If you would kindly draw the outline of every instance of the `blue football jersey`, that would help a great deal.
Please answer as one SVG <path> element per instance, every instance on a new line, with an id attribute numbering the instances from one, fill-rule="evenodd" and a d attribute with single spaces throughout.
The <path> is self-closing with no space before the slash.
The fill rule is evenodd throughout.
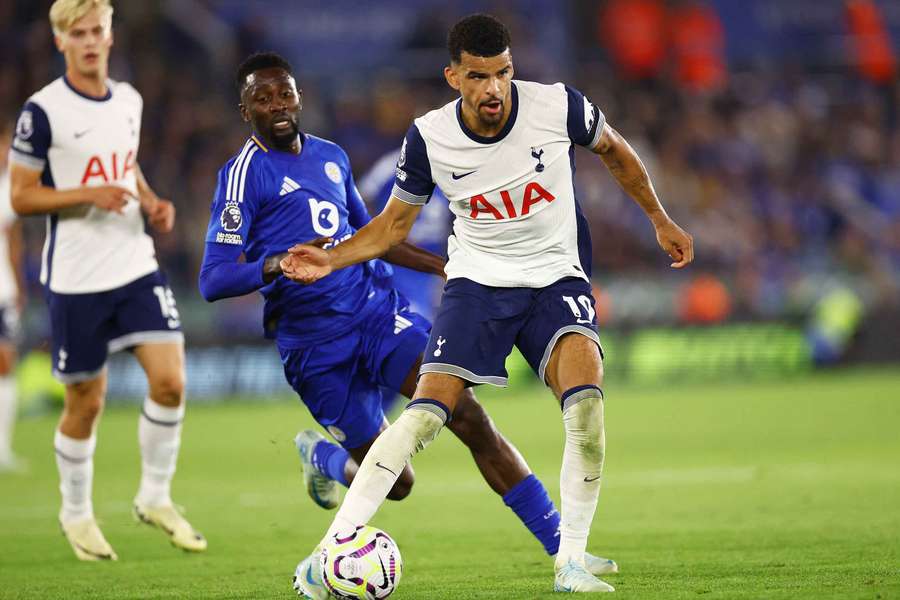
<path id="1" fill-rule="evenodd" d="M 262 262 L 268 256 L 284 252 L 295 244 L 321 237 L 334 237 L 334 244 L 346 240 L 369 221 L 370 217 L 355 185 L 347 155 L 337 144 L 308 134 L 302 134 L 302 151 L 297 155 L 268 147 L 255 137 L 250 138 L 239 153 L 220 170 L 207 233 L 207 259 L 214 254 L 217 260 L 228 259 L 235 261 L 243 253 L 247 263 L 258 263 L 261 278 Z M 282 276 L 260 289 L 265 299 L 264 322 L 267 337 L 274 337 L 283 348 L 301 347 L 339 335 L 363 319 L 376 307 L 390 301 L 390 267 L 379 260 L 343 268 L 311 285 L 300 285 Z"/>

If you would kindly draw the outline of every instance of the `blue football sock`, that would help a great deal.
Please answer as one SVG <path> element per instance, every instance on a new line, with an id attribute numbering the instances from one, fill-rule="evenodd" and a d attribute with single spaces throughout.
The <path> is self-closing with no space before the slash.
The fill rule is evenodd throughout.
<path id="1" fill-rule="evenodd" d="M 349 488 L 349 484 L 346 479 L 344 470 L 347 462 L 350 458 L 349 453 L 342 447 L 331 443 L 325 440 L 321 440 L 315 445 L 312 454 L 311 461 L 316 468 L 322 473 L 331 479 Z"/>
<path id="2" fill-rule="evenodd" d="M 544 547 L 547 553 L 552 556 L 557 553 L 560 539 L 559 535 L 560 515 L 540 480 L 535 475 L 531 474 L 513 487 L 503 497 L 504 503 L 511 508 L 523 523 L 532 533 Z"/>

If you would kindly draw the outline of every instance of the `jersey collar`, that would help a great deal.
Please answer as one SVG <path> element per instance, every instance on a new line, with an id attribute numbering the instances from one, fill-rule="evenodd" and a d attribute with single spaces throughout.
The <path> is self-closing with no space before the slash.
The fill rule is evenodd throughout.
<path id="1" fill-rule="evenodd" d="M 511 82 L 511 101 L 512 103 L 509 117 L 501 131 L 495 136 L 490 137 L 482 136 L 470 130 L 464 122 L 461 111 L 462 101 L 461 97 L 456 104 L 456 114 L 459 125 L 465 135 L 472 140 L 478 143 L 485 144 L 491 144 L 496 143 L 502 140 L 508 135 L 515 123 L 518 111 L 518 95 L 517 88 L 514 82 Z"/>
<path id="2" fill-rule="evenodd" d="M 273 147 L 268 147 L 259 137 L 254 134 L 251 135 L 250 140 L 261 150 L 274 156 L 277 155 L 282 155 L 294 158 L 298 158 L 303 155 L 304 150 L 308 142 L 308 137 L 301 130 L 298 134 L 301 145 L 300 153 L 296 155 L 292 153 L 279 150 Z"/>
<path id="3" fill-rule="evenodd" d="M 96 102 L 105 102 L 112 98 L 112 89 L 107 80 L 107 91 L 105 95 L 101 96 L 95 96 L 83 93 L 74 87 L 66 75 L 63 75 L 63 80 L 65 84 L 72 92 L 85 99 Z"/>

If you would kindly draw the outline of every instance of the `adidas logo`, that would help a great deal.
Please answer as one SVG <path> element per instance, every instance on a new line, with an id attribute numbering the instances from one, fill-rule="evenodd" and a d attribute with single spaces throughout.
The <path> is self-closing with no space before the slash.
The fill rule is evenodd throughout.
<path id="1" fill-rule="evenodd" d="M 395 323 L 394 334 L 396 335 L 412 325 L 411 321 L 399 315 L 395 315 Z"/>
<path id="2" fill-rule="evenodd" d="M 289 177 L 285 176 L 283 180 L 279 196 L 283 196 L 290 193 L 300 189 L 300 184 L 299 184 Z"/>

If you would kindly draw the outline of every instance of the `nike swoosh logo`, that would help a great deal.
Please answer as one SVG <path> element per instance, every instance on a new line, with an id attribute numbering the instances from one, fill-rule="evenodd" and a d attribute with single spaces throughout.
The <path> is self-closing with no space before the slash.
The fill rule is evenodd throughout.
<path id="1" fill-rule="evenodd" d="M 588 482 L 589 483 L 597 480 L 600 479 L 601 476 L 599 474 L 597 477 L 591 478 L 586 477 L 584 478 L 584 482 Z"/>
<path id="2" fill-rule="evenodd" d="M 92 130 L 88 129 L 80 132 L 75 132 L 74 135 L 75 138 L 78 139 L 82 137 Z"/>
<path id="3" fill-rule="evenodd" d="M 452 179 L 457 180 L 461 179 L 476 172 L 478 170 L 474 171 L 473 171 L 459 175 L 458 175 L 454 172 L 451 173 Z"/>
<path id="4" fill-rule="evenodd" d="M 381 462 L 376 462 L 376 466 L 385 470 L 389 472 L 396 477 L 397 477 L 397 475 L 394 471 L 380 463 Z"/>
<path id="5" fill-rule="evenodd" d="M 310 564 L 307 569 L 306 575 L 306 579 L 308 583 L 314 586 L 318 585 L 317 584 L 315 580 L 313 579 L 312 574 L 312 565 Z"/>

